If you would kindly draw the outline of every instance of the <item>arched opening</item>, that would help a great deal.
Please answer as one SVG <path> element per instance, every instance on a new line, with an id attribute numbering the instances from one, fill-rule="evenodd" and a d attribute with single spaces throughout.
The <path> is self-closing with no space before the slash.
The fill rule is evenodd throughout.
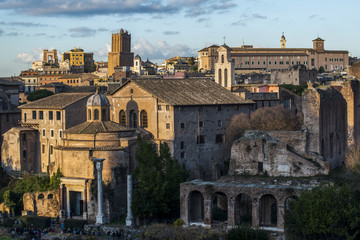
<path id="1" fill-rule="evenodd" d="M 91 120 L 91 110 L 89 108 L 88 113 L 88 119 Z"/>
<path id="2" fill-rule="evenodd" d="M 49 194 L 47 198 L 49 199 L 53 199 L 53 194 Z"/>
<path id="3" fill-rule="evenodd" d="M 38 197 L 38 199 L 44 199 L 44 195 L 43 194 L 39 194 Z"/>
<path id="4" fill-rule="evenodd" d="M 228 202 L 227 197 L 224 193 L 220 192 L 216 192 L 212 197 L 212 222 L 223 222 L 228 220 Z"/>
<path id="5" fill-rule="evenodd" d="M 273 195 L 269 194 L 265 194 L 267 195 L 263 195 L 260 199 L 259 208 L 260 213 L 259 217 L 260 221 L 260 226 L 269 227 L 277 227 L 277 202 L 276 198 Z"/>
<path id="6" fill-rule="evenodd" d="M 220 68 L 218 71 L 218 76 L 219 82 L 218 80 L 219 85 L 223 86 L 222 85 L 222 72 Z"/>
<path id="7" fill-rule="evenodd" d="M 224 55 L 221 55 L 221 63 L 224 63 Z"/>
<path id="8" fill-rule="evenodd" d="M 99 120 L 99 111 L 100 110 L 96 109 L 94 111 L 94 120 Z"/>
<path id="9" fill-rule="evenodd" d="M 130 120 L 129 118 L 130 122 L 129 120 L 130 124 L 130 127 L 135 128 L 137 127 L 137 121 L 138 123 L 137 119 L 137 115 L 135 111 L 133 110 L 131 110 L 130 113 Z"/>
<path id="10" fill-rule="evenodd" d="M 119 113 L 119 124 L 123 126 L 126 126 L 126 115 L 125 111 L 121 110 Z"/>
<path id="11" fill-rule="evenodd" d="M 140 114 L 140 120 L 142 129 L 143 128 L 148 128 L 148 123 L 147 112 L 144 110 L 142 110 Z"/>
<path id="12" fill-rule="evenodd" d="M 202 194 L 198 191 L 192 191 L 189 195 L 188 199 L 188 203 L 189 209 L 188 208 L 189 219 L 189 223 L 194 222 L 203 222 L 204 220 L 204 198 Z"/>
<path id="13" fill-rule="evenodd" d="M 108 120 L 107 119 L 106 116 L 106 109 L 102 109 L 102 116 L 101 120 L 104 121 Z"/>
<path id="14" fill-rule="evenodd" d="M 228 77 L 227 74 L 227 70 L 225 67 L 224 74 L 224 87 L 227 87 L 228 86 L 227 81 Z"/>
<path id="15" fill-rule="evenodd" d="M 250 196 L 246 194 L 240 194 L 236 197 L 235 214 L 235 224 L 238 225 L 252 225 L 252 200 Z"/>

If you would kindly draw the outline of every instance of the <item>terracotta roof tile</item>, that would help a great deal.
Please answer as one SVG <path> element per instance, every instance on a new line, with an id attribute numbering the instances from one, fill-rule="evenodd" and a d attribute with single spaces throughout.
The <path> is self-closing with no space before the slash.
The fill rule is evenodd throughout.
<path id="1" fill-rule="evenodd" d="M 70 128 L 65 131 L 66 133 L 75 134 L 91 134 L 100 133 L 117 132 L 121 132 L 122 137 L 128 137 L 132 135 L 134 133 L 135 129 L 129 128 L 116 123 L 111 121 L 103 121 L 99 122 L 85 122 Z"/>
<path id="2" fill-rule="evenodd" d="M 19 106 L 20 109 L 33 109 L 31 108 L 38 109 L 62 109 L 84 98 L 90 97 L 89 96 L 93 93 L 60 93 L 54 95 L 31 102 L 24 105 Z"/>

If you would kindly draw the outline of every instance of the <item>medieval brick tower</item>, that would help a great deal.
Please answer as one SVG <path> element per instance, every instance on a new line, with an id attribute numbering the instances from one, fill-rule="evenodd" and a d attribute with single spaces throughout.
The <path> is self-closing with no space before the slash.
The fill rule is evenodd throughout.
<path id="1" fill-rule="evenodd" d="M 128 34 L 128 32 L 121 29 L 119 33 L 112 34 L 112 37 L 111 52 L 108 53 L 108 76 L 111 76 L 114 72 L 114 68 L 118 66 L 122 67 L 123 66 L 133 66 L 133 60 L 134 56 L 132 52 L 131 51 L 131 34 Z"/>

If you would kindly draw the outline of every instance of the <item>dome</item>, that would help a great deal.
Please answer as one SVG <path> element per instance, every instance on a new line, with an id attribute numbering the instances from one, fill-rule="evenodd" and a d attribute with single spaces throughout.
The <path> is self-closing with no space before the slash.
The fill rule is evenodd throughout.
<path id="1" fill-rule="evenodd" d="M 104 95 L 97 92 L 91 96 L 89 98 L 87 101 L 87 106 L 110 106 L 110 104 L 108 98 Z"/>

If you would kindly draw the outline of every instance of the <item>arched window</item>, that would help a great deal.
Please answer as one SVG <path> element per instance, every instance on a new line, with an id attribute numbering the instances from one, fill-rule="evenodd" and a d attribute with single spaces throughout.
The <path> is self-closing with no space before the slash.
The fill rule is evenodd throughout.
<path id="1" fill-rule="evenodd" d="M 94 120 L 99 120 L 99 113 L 98 109 L 95 109 L 94 112 Z"/>
<path id="2" fill-rule="evenodd" d="M 130 120 L 129 118 L 130 122 L 130 127 L 135 128 L 137 127 L 137 115 L 135 111 L 133 110 L 131 110 L 130 113 Z"/>
<path id="3" fill-rule="evenodd" d="M 39 194 L 38 197 L 38 199 L 44 199 L 44 195 L 43 194 Z"/>
<path id="4" fill-rule="evenodd" d="M 227 70 L 225 67 L 224 72 L 224 87 L 227 87 Z"/>
<path id="5" fill-rule="evenodd" d="M 100 120 L 105 121 L 106 121 L 106 109 L 102 109 L 102 119 Z"/>
<path id="6" fill-rule="evenodd" d="M 88 113 L 88 119 L 91 120 L 91 110 L 89 108 Z"/>
<path id="7" fill-rule="evenodd" d="M 53 199 L 53 194 L 49 194 L 47 198 L 49 199 Z"/>
<path id="8" fill-rule="evenodd" d="M 119 124 L 123 126 L 126 126 L 126 115 L 125 111 L 121 110 L 119 113 Z"/>
<path id="9" fill-rule="evenodd" d="M 144 110 L 142 110 L 140 114 L 141 127 L 146 128 L 148 128 L 148 123 L 147 112 Z"/>
<path id="10" fill-rule="evenodd" d="M 224 55 L 221 55 L 221 63 L 224 63 Z"/>
<path id="11" fill-rule="evenodd" d="M 222 72 L 220 68 L 218 71 L 218 75 L 219 83 L 218 81 L 219 85 L 223 86 L 222 85 Z"/>

